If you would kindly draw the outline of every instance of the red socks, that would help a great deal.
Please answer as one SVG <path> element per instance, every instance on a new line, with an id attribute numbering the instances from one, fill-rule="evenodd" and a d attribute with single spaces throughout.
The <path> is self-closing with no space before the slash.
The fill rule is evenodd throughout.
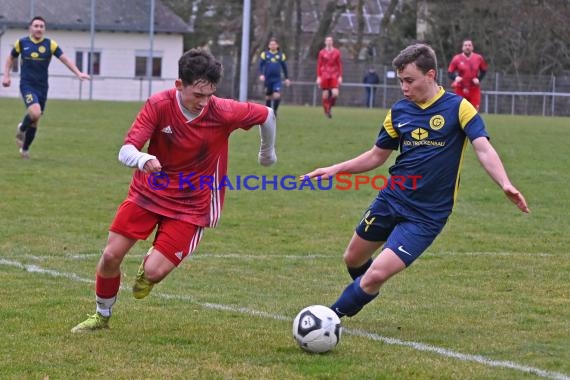
<path id="1" fill-rule="evenodd" d="M 96 283 L 95 287 L 96 295 L 99 297 L 107 299 L 115 297 L 118 293 L 120 286 L 120 280 L 121 276 L 120 275 L 114 278 L 106 278 L 102 277 L 98 274 L 96 274 Z"/>

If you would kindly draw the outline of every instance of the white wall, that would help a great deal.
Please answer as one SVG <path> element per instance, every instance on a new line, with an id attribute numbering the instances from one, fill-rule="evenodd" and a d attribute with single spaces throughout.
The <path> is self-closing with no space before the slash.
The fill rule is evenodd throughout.
<path id="1" fill-rule="evenodd" d="M 101 51 L 101 64 L 100 75 L 94 77 L 92 82 L 81 82 L 56 58 L 52 59 L 49 70 L 50 76 L 50 87 L 48 99 L 89 99 L 91 85 L 93 86 L 92 93 L 94 100 L 145 100 L 149 94 L 149 85 L 147 81 L 134 77 L 135 71 L 135 59 L 137 51 L 151 49 L 148 34 L 136 33 L 123 33 L 99 32 L 95 34 L 94 45 L 94 51 Z M 162 79 L 153 79 L 150 89 L 153 93 L 173 86 L 178 73 L 178 60 L 183 52 L 183 39 L 181 35 L 173 35 L 161 34 L 154 37 L 153 52 L 157 55 L 162 56 Z M 75 54 L 77 50 L 90 50 L 91 38 L 89 32 L 65 31 L 53 31 L 47 30 L 46 36 L 56 41 L 65 54 L 70 60 L 75 61 Z M 28 31 L 9 29 L 0 37 L 0 70 L 3 74 L 5 63 L 15 41 L 19 38 L 26 35 Z M 19 97 L 19 75 L 12 74 L 12 85 L 8 88 L 0 87 L 0 97 Z"/>

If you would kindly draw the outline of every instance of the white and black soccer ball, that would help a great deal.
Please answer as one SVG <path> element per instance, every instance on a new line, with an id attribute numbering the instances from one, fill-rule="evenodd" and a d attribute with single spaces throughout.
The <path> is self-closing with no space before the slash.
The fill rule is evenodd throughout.
<path id="1" fill-rule="evenodd" d="M 316 353 L 323 353 L 332 350 L 340 341 L 342 329 L 340 319 L 333 310 L 325 306 L 319 305 L 312 305 L 301 310 L 294 319 L 292 329 L 293 337 L 301 348 L 306 351 Z"/>

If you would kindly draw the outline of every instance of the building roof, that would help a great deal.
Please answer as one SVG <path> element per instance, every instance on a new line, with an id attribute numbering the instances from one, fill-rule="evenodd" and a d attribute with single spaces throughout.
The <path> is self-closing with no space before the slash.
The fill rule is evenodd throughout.
<path id="1" fill-rule="evenodd" d="M 29 22 L 33 16 L 41 16 L 46 20 L 48 30 L 90 30 L 91 16 L 91 2 L 95 1 L 95 31 L 138 32 L 148 32 L 150 20 L 149 15 L 151 0 L 2 0 L 0 4 L 0 29 L 9 28 L 20 28 L 27 29 Z M 159 0 L 155 0 L 154 29 L 155 33 L 171 33 L 182 34 L 191 32 L 190 26 L 170 9 Z"/>

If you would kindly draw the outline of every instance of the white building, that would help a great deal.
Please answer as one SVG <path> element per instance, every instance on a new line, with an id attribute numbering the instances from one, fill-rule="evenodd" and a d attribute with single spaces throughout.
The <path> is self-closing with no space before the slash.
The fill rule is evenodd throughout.
<path id="1" fill-rule="evenodd" d="M 46 19 L 46 36 L 56 41 L 66 56 L 76 63 L 80 70 L 90 73 L 90 63 L 91 51 L 94 58 L 92 80 L 81 82 L 54 56 L 50 65 L 50 86 L 48 99 L 142 100 L 146 99 L 150 93 L 172 87 L 178 75 L 178 60 L 183 52 L 183 35 L 190 32 L 189 25 L 158 0 L 155 0 L 154 21 L 154 38 L 149 37 L 151 0 L 4 0 L 0 0 L 0 73 L 4 71 L 6 60 L 17 39 L 27 35 L 29 22 L 33 16 L 40 16 Z M 0 87 L 0 97 L 19 97 L 19 67 L 14 66 L 11 75 L 13 84 L 8 88 Z M 91 2 L 95 4 L 95 33 L 91 36 Z M 152 81 L 146 73 L 147 64 L 152 44 Z"/>

